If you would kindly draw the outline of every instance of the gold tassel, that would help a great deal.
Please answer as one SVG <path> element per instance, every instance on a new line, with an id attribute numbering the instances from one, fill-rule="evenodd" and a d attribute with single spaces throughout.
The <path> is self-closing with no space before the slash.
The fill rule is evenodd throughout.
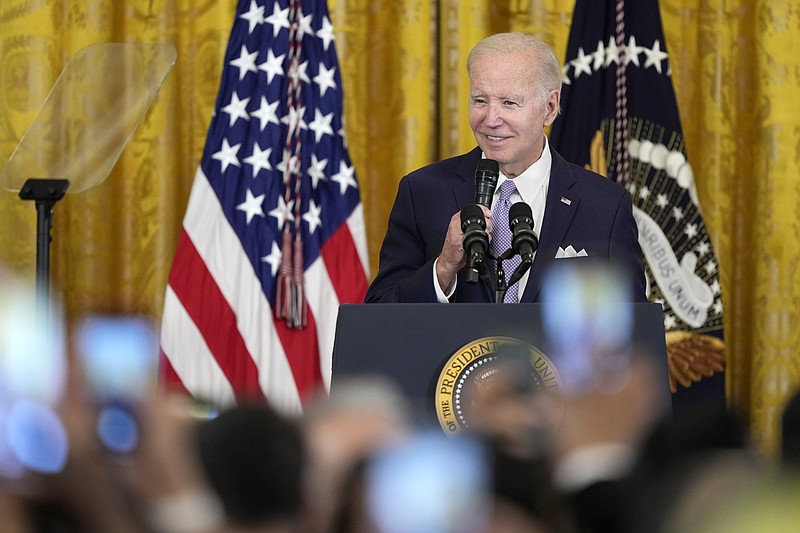
<path id="1" fill-rule="evenodd" d="M 307 308 L 304 291 L 303 245 L 299 230 L 294 240 L 293 255 L 293 264 L 292 281 L 294 300 L 293 319 L 290 326 L 296 329 L 303 329 L 307 323 Z"/>
<path id="2" fill-rule="evenodd" d="M 292 251 L 291 242 L 291 237 L 288 225 L 284 227 L 281 250 L 282 254 L 277 283 L 276 312 L 278 318 L 285 319 L 290 322 L 293 297 L 292 292 L 292 260 L 291 255 Z"/>

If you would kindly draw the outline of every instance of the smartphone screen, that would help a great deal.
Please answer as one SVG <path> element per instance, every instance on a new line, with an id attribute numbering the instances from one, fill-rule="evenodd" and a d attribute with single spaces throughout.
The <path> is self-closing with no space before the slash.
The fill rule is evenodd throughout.
<path id="1" fill-rule="evenodd" d="M 564 262 L 550 272 L 543 289 L 543 323 L 550 348 L 550 355 L 559 371 L 562 391 L 568 394 L 578 394 L 592 390 L 609 392 L 626 376 L 629 368 L 633 320 L 630 304 L 629 283 L 613 265 L 587 262 L 575 264 Z"/>
<path id="2" fill-rule="evenodd" d="M 59 472 L 66 463 L 69 445 L 66 430 L 59 415 L 59 407 L 66 387 L 67 361 L 61 316 L 57 302 L 52 302 L 52 312 L 47 316 L 42 316 L 33 288 L 11 282 L 0 277 L 0 372 L 0 480 L 15 485 L 30 479 L 30 472 L 49 474 Z"/>
<path id="3" fill-rule="evenodd" d="M 126 454 L 135 450 L 141 437 L 141 428 L 137 410 L 142 401 L 154 391 L 158 349 L 157 337 L 154 326 L 149 319 L 139 316 L 115 315 L 89 316 L 80 323 L 76 332 L 76 347 L 86 380 L 94 397 L 97 407 L 96 431 L 99 441 L 110 452 L 117 454 Z"/>
<path id="4" fill-rule="evenodd" d="M 374 457 L 367 466 L 366 479 L 367 512 L 378 533 L 466 533 L 483 531 L 488 524 L 490 511 L 491 474 L 484 444 L 467 436 L 449 437 L 439 431 L 423 432 L 411 439 Z"/>

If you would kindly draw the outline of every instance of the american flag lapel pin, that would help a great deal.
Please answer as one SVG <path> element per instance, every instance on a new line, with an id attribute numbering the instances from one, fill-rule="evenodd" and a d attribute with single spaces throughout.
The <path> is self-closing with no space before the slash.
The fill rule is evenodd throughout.
<path id="1" fill-rule="evenodd" d="M 563 203 L 568 206 L 571 205 L 571 200 L 567 198 L 562 196 L 560 200 Z"/>

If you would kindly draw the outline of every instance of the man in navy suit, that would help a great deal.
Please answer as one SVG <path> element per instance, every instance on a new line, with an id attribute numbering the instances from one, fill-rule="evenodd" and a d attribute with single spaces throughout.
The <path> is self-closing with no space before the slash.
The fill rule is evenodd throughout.
<path id="1" fill-rule="evenodd" d="M 495 291 L 485 283 L 469 283 L 465 275 L 466 255 L 464 250 L 460 210 L 475 201 L 475 168 L 482 157 L 499 162 L 500 175 L 493 203 L 493 211 L 505 180 L 513 180 L 512 202 L 524 201 L 532 207 L 534 230 L 540 240 L 530 269 L 519 281 L 517 302 L 540 302 L 543 282 L 550 268 L 566 261 L 598 261 L 611 264 L 631 277 L 631 301 L 646 301 L 643 259 L 629 193 L 623 187 L 599 175 L 567 162 L 549 145 L 543 129 L 552 124 L 560 110 L 561 67 L 550 46 L 527 34 L 505 33 L 488 37 L 474 47 L 466 61 L 470 82 L 469 122 L 479 146 L 468 153 L 428 165 L 402 177 L 381 250 L 379 271 L 366 295 L 365 302 L 494 302 Z M 492 210 L 480 205 L 485 217 L 487 235 L 492 236 Z"/>

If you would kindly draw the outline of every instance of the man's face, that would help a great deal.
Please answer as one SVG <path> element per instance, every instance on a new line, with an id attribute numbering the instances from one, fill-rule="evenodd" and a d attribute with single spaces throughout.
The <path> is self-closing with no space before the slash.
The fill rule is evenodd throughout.
<path id="1" fill-rule="evenodd" d="M 496 160 L 504 174 L 510 178 L 516 177 L 540 157 L 544 146 L 544 127 L 552 124 L 556 116 L 560 97 L 558 91 L 551 91 L 544 102 L 538 84 L 539 67 L 530 54 L 517 53 L 500 56 L 487 56 L 476 58 L 470 73 L 470 91 L 469 122 L 478 144 L 488 158 Z"/>

